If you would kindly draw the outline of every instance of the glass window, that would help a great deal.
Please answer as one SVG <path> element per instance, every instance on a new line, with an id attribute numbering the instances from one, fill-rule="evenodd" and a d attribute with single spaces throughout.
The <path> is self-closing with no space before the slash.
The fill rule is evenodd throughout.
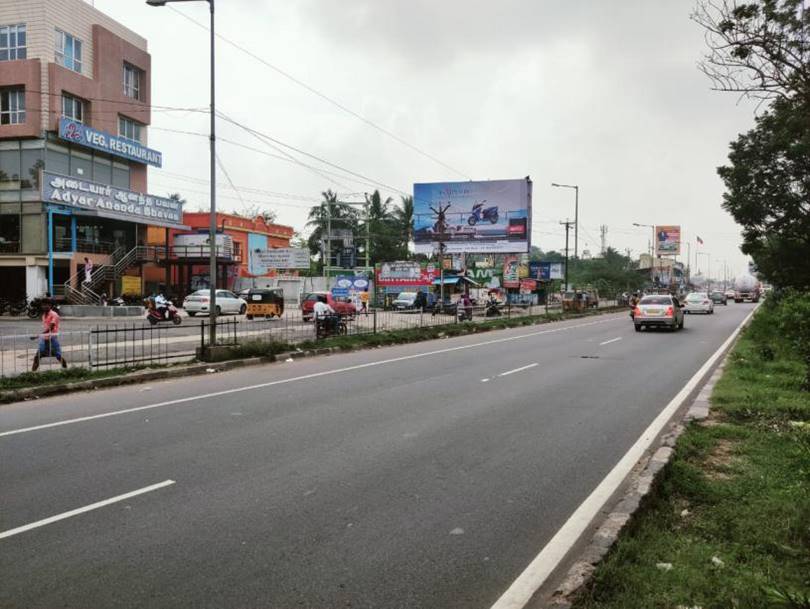
<path id="1" fill-rule="evenodd" d="M 62 96 L 62 115 L 78 122 L 84 122 L 85 114 L 85 102 L 78 98 L 64 94 Z"/>
<path id="2" fill-rule="evenodd" d="M 98 156 L 94 156 L 93 161 L 93 180 L 100 183 L 108 185 L 112 184 L 112 162 L 106 158 Z"/>
<path id="3" fill-rule="evenodd" d="M 5 183 L 12 182 L 15 184 L 0 184 L 0 189 L 7 188 L 19 188 L 17 183 L 20 179 L 20 150 L 18 141 L 11 141 L 7 142 L 0 142 L 0 183 Z"/>
<path id="4" fill-rule="evenodd" d="M 119 136 L 137 142 L 141 142 L 141 124 L 129 119 L 123 117 L 119 117 Z"/>
<path id="5" fill-rule="evenodd" d="M 123 92 L 126 97 L 138 100 L 142 99 L 141 96 L 141 85 L 143 81 L 143 71 L 127 63 L 123 63 Z"/>
<path id="6" fill-rule="evenodd" d="M 26 46 L 26 28 L 25 24 L 0 26 L 0 61 L 26 59 L 27 55 Z"/>
<path id="7" fill-rule="evenodd" d="M 21 188 L 29 188 L 39 189 L 39 172 L 44 166 L 43 155 L 43 151 L 41 147 L 31 148 L 26 148 L 27 142 L 23 142 L 23 148 L 21 154 Z"/>
<path id="8" fill-rule="evenodd" d="M 671 305 L 672 301 L 671 297 L 667 296 L 646 296 L 641 299 L 640 304 L 645 305 Z"/>
<path id="9" fill-rule="evenodd" d="M 46 153 L 46 161 L 45 168 L 51 172 L 67 176 L 70 172 L 70 160 L 69 149 L 49 142 Z"/>
<path id="10" fill-rule="evenodd" d="M 112 170 L 112 185 L 120 188 L 129 189 L 130 187 L 130 173 L 129 166 L 114 162 Z"/>
<path id="11" fill-rule="evenodd" d="M 60 30 L 55 29 L 55 59 L 57 63 L 71 70 L 81 73 L 82 69 L 82 42 L 77 38 Z"/>
<path id="12" fill-rule="evenodd" d="M 15 124 L 24 124 L 26 119 L 25 112 L 25 90 L 22 88 L 9 88 L 0 90 L 0 124 L 4 125 Z"/>
<path id="13" fill-rule="evenodd" d="M 92 155 L 73 149 L 70 154 L 70 175 L 81 178 L 85 180 L 92 180 Z"/>

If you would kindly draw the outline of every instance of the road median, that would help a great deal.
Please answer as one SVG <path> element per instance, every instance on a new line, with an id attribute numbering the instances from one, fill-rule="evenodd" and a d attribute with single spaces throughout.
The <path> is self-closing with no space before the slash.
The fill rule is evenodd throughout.
<path id="1" fill-rule="evenodd" d="M 553 313 L 543 315 L 502 318 L 476 323 L 459 323 L 345 336 L 337 336 L 317 341 L 309 341 L 295 345 L 271 340 L 249 340 L 237 345 L 227 345 L 218 350 L 217 360 L 188 364 L 102 370 L 74 369 L 24 374 L 0 380 L 0 404 L 36 399 L 64 393 L 132 384 L 150 381 L 213 373 L 239 367 L 271 363 L 277 361 L 361 350 L 392 345 L 412 343 L 574 319 L 624 311 L 626 307 L 607 307 L 579 313 Z"/>

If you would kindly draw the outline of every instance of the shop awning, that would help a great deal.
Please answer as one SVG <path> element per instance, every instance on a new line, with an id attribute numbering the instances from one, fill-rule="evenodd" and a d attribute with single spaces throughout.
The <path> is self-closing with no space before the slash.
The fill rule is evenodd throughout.
<path id="1" fill-rule="evenodd" d="M 460 282 L 469 284 L 472 287 L 481 287 L 478 283 L 469 278 L 465 276 L 455 275 L 451 275 L 449 276 L 445 276 L 442 282 L 442 278 L 437 278 L 433 280 L 433 285 L 438 286 L 443 284 L 446 285 L 456 285 Z"/>
<path id="2" fill-rule="evenodd" d="M 172 223 L 150 218 L 141 218 L 136 216 L 124 217 L 118 214 L 95 210 L 92 211 L 72 209 L 72 213 L 77 216 L 100 217 L 114 220 L 129 221 L 140 224 L 152 226 L 158 226 L 168 228 L 172 228 L 180 230 L 191 230 L 192 227 L 185 225 Z"/>

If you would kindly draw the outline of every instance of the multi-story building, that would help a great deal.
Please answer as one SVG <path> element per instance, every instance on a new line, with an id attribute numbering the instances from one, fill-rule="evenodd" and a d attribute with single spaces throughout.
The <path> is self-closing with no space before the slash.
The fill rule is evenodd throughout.
<path id="1" fill-rule="evenodd" d="M 35 296 L 48 292 L 81 300 L 101 289 L 116 290 L 114 282 L 127 266 L 125 256 L 146 239 L 148 227 L 182 228 L 182 205 L 176 201 L 147 195 L 147 165 L 162 166 L 161 154 L 147 147 L 151 110 L 151 60 L 145 39 L 113 20 L 83 0 L 0 0 L 0 281 L 4 297 Z M 81 285 L 80 269 L 86 256 L 104 270 L 104 284 Z"/>

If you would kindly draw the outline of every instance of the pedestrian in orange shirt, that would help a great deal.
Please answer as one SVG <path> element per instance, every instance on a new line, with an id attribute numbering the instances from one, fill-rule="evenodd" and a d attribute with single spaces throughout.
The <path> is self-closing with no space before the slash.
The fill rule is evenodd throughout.
<path id="1" fill-rule="evenodd" d="M 38 370 L 41 357 L 54 357 L 60 362 L 63 369 L 67 369 L 67 363 L 61 352 L 61 347 L 58 338 L 60 319 L 59 315 L 52 307 L 52 302 L 48 299 L 43 299 L 41 306 L 43 311 L 42 317 L 43 331 L 39 336 L 33 336 L 32 339 L 38 339 L 38 350 L 33 360 L 32 371 Z"/>

